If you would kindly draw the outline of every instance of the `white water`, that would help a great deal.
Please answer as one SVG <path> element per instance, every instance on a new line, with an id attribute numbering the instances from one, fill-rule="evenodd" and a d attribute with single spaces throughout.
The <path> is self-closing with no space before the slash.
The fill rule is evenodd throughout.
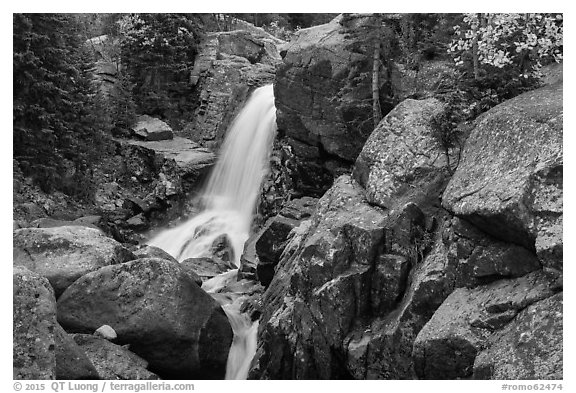
<path id="1" fill-rule="evenodd" d="M 180 261 L 193 257 L 208 256 L 214 240 L 224 234 L 228 236 L 234 252 L 235 265 L 238 266 L 245 241 L 248 239 L 254 212 L 263 178 L 269 167 L 269 156 L 276 129 L 276 110 L 274 106 L 273 86 L 269 85 L 256 89 L 232 124 L 221 148 L 219 158 L 201 197 L 204 209 L 201 213 L 176 227 L 163 231 L 148 242 L 148 244 L 161 248 Z M 237 269 L 222 274 L 203 283 L 202 288 L 213 296 L 222 306 L 228 317 L 233 330 L 234 336 L 227 363 L 226 379 L 247 379 L 250 363 L 256 351 L 258 322 L 252 322 L 247 315 L 240 313 L 240 307 L 244 298 L 238 294 L 230 293 L 222 294 L 218 293 L 228 284 L 236 280 Z"/>
<path id="2" fill-rule="evenodd" d="M 251 362 L 256 352 L 257 346 L 257 341 L 258 321 L 252 322 L 246 314 L 241 314 L 239 310 L 241 304 L 239 300 L 235 302 L 222 307 L 228 317 L 234 333 L 233 342 L 231 346 L 227 362 L 226 373 L 225 379 L 230 380 L 246 380 L 250 369 Z"/>
<path id="3" fill-rule="evenodd" d="M 237 269 L 234 269 L 204 282 L 202 288 L 209 293 L 220 303 L 230 322 L 234 335 L 227 361 L 225 380 L 243 380 L 247 379 L 251 363 L 257 348 L 257 339 L 258 321 L 252 322 L 249 316 L 240 312 L 240 308 L 246 297 L 235 293 L 220 293 L 226 286 L 236 280 Z"/>
<path id="4" fill-rule="evenodd" d="M 164 231 L 147 243 L 162 248 L 180 261 L 189 258 L 209 255 L 210 248 L 214 240 L 222 234 L 227 234 L 232 244 L 237 267 L 244 244 L 248 237 L 255 207 L 263 178 L 269 167 L 268 160 L 271 147 L 276 131 L 276 110 L 274 106 L 273 86 L 269 85 L 256 89 L 232 124 L 220 151 L 219 159 L 209 179 L 208 184 L 201 198 L 205 208 L 201 214 L 174 228 Z"/>

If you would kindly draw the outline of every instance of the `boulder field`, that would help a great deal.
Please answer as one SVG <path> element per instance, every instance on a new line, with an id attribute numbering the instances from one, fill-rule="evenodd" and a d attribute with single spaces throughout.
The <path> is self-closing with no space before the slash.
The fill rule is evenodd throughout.
<path id="1" fill-rule="evenodd" d="M 229 349 L 232 341 L 232 330 L 224 311 L 214 299 L 200 288 L 201 280 L 160 250 L 149 247 L 141 247 L 133 253 L 97 229 L 79 226 L 19 229 L 14 232 L 14 268 L 13 275 L 14 297 L 14 379 L 94 379 L 223 378 Z"/>

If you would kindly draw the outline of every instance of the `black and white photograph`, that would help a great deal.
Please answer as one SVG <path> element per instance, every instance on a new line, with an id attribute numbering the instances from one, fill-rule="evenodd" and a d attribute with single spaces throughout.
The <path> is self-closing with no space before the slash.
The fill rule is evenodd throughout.
<path id="1" fill-rule="evenodd" d="M 13 89 L 12 180 L 13 253 L 12 376 L 6 391 L 217 391 L 255 385 L 210 385 L 217 380 L 300 380 L 289 389 L 337 389 L 339 384 L 305 385 L 313 380 L 380 380 L 367 391 L 398 391 L 433 380 L 456 384 L 460 393 L 478 386 L 478 380 L 493 380 L 482 392 L 523 390 L 570 391 L 564 381 L 563 288 L 563 11 L 542 3 L 553 12 L 526 13 L 519 4 L 513 12 L 390 12 L 383 3 L 371 6 L 372 12 L 292 13 L 160 12 L 12 12 Z M 283 385 L 258 385 L 267 391 Z"/>

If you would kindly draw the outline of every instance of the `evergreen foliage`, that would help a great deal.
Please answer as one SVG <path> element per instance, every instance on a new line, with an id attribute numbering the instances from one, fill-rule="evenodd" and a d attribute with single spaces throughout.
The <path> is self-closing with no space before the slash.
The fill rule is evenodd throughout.
<path id="1" fill-rule="evenodd" d="M 178 128 L 177 120 L 182 120 L 194 110 L 193 89 L 188 80 L 190 70 L 193 66 L 201 35 L 201 16 L 192 14 L 129 14 L 119 20 L 121 39 L 121 61 L 131 79 L 133 86 L 133 98 L 139 112 L 166 119 L 173 127 Z"/>
<path id="2" fill-rule="evenodd" d="M 198 93 L 188 80 L 203 33 L 216 28 L 227 29 L 220 24 L 235 17 L 253 23 L 282 38 L 288 39 L 299 29 L 329 22 L 337 14 L 110 14 L 13 14 L 13 156 L 25 176 L 31 176 L 45 191 L 60 190 L 79 198 L 90 199 L 93 193 L 92 167 L 107 153 L 107 134 L 124 137 L 139 112 L 165 119 L 174 129 L 179 129 L 189 120 L 197 104 Z M 561 14 L 380 14 L 361 33 L 351 50 L 366 54 L 371 61 L 357 64 L 348 78 L 351 86 L 366 85 L 365 104 L 373 107 L 373 115 L 366 119 L 350 112 L 350 121 L 354 126 L 370 128 L 397 103 L 392 87 L 392 76 L 398 63 L 418 73 L 423 61 L 454 59 L 455 76 L 437 97 L 448 104 L 446 112 L 432 121 L 439 144 L 447 151 L 457 146 L 462 136 L 456 124 L 469 120 L 503 101 L 539 85 L 539 68 L 548 62 L 561 61 L 563 48 L 563 18 Z M 113 62 L 118 69 L 117 82 L 107 95 L 97 94 L 90 75 L 95 61 Z M 85 40 L 106 34 L 109 38 L 102 44 L 97 58 Z"/>
<path id="3" fill-rule="evenodd" d="M 13 14 L 13 34 L 14 46 L 13 55 L 14 89 L 13 98 L 14 156 L 26 176 L 32 176 L 45 191 L 57 189 L 82 198 L 91 198 L 91 164 L 100 152 L 102 117 L 97 108 L 104 109 L 96 104 L 88 73 L 91 66 L 87 54 L 83 52 L 77 20 L 71 14 Z"/>
<path id="4" fill-rule="evenodd" d="M 129 134 L 129 130 L 136 120 L 136 105 L 134 102 L 132 95 L 133 85 L 130 80 L 130 78 L 124 71 L 119 71 L 116 85 L 111 93 L 108 101 L 109 113 L 112 130 L 112 134 L 116 136 L 124 136 Z"/>

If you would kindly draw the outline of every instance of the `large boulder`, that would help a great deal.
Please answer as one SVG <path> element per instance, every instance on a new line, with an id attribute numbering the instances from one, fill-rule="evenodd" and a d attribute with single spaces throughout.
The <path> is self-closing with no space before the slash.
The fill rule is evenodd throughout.
<path id="1" fill-rule="evenodd" d="M 135 247 L 132 251 L 136 258 L 136 259 L 149 258 L 156 258 L 169 260 L 175 262 L 179 262 L 168 253 L 160 248 L 145 244 L 141 245 Z"/>
<path id="2" fill-rule="evenodd" d="M 148 362 L 122 346 L 114 344 L 105 339 L 91 335 L 83 334 L 74 334 L 70 336 L 76 346 L 80 348 L 90 360 L 97 373 L 97 378 L 104 380 L 155 380 L 160 378 L 157 375 L 147 370 Z"/>
<path id="3" fill-rule="evenodd" d="M 560 293 L 536 303 L 519 312 L 515 319 L 504 328 L 493 335 L 489 340 L 488 348 L 479 353 L 474 363 L 474 371 L 473 378 L 478 379 L 487 379 L 508 380 L 531 379 L 541 380 L 550 379 L 563 380 L 563 294 Z"/>
<path id="4" fill-rule="evenodd" d="M 366 319 L 348 334 L 344 342 L 347 353 L 346 367 L 352 376 L 359 379 L 399 379 L 414 378 L 412 349 L 417 335 L 433 315 L 435 311 L 455 288 L 471 288 L 500 279 L 520 276 L 541 268 L 535 255 L 521 246 L 504 243 L 485 234 L 458 218 L 434 216 L 432 224 L 437 220 L 441 221 L 434 232 L 422 232 L 422 220 L 428 221 L 430 212 L 423 217 L 414 204 L 408 204 L 394 220 L 387 219 L 385 226 L 385 249 L 389 254 L 380 255 L 372 277 L 371 291 L 372 319 Z"/>
<path id="5" fill-rule="evenodd" d="M 203 281 L 205 281 L 228 271 L 236 268 L 231 262 L 227 262 L 215 257 L 199 257 L 195 258 L 187 258 L 180 263 L 181 266 L 185 271 L 193 276 L 198 276 Z"/>
<path id="6" fill-rule="evenodd" d="M 258 63 L 275 65 L 281 58 L 275 46 L 271 46 L 268 44 L 281 44 L 281 40 L 273 38 L 267 34 L 260 34 L 260 37 L 252 32 L 247 30 L 238 30 L 234 31 L 214 33 L 218 40 L 218 49 L 220 54 L 239 56 L 245 58 L 252 64 Z"/>
<path id="7" fill-rule="evenodd" d="M 479 352 L 488 346 L 490 334 L 501 329 L 516 317 L 520 311 L 534 303 L 554 295 L 555 282 L 559 276 L 538 270 L 523 277 L 512 280 L 502 280 L 472 289 L 460 288 L 451 293 L 420 332 L 414 343 L 413 354 L 416 374 L 422 379 L 451 379 L 468 377 L 472 375 L 475 359 Z"/>
<path id="8" fill-rule="evenodd" d="M 223 377 L 229 348 L 232 340 L 232 331 L 227 318 L 220 306 L 194 282 L 188 276 L 178 263 L 164 259 L 148 258 L 105 267 L 83 276 L 67 289 L 58 301 L 58 321 L 69 331 L 81 333 L 91 333 L 104 324 L 111 326 L 117 333 L 117 344 L 130 344 L 130 350 L 148 361 L 151 369 L 162 376 L 177 377 L 181 379 L 199 377 L 206 378 Z"/>
<path id="9" fill-rule="evenodd" d="M 256 88 L 274 82 L 275 64 L 281 60 L 276 47 L 280 41 L 262 30 L 257 33 L 244 30 L 235 31 L 208 33 L 200 45 L 193 69 L 190 75 L 190 84 L 196 87 L 199 97 L 199 105 L 193 114 L 192 119 L 179 134 L 208 147 L 215 148 L 219 147 L 222 142 L 226 132 L 234 118 L 248 98 L 250 92 Z"/>
<path id="10" fill-rule="evenodd" d="M 371 80 L 373 48 L 366 38 L 369 31 L 373 31 L 375 25 L 382 22 L 375 16 L 365 14 L 339 16 L 329 23 L 300 30 L 284 49 L 283 63 L 277 68 L 275 90 L 278 130 L 284 136 L 296 155 L 302 178 L 308 179 L 305 186 L 318 190 L 320 195 L 329 187 L 336 168 L 350 166 L 355 160 L 373 129 L 372 112 L 372 93 Z M 380 67 L 380 93 L 383 113 L 387 113 L 392 107 L 390 103 L 393 95 L 387 67 Z M 319 181 L 323 184 L 313 184 Z"/>
<path id="11" fill-rule="evenodd" d="M 35 220 L 30 223 L 27 227 L 34 228 L 51 228 L 65 226 L 83 226 L 92 228 L 96 229 L 100 229 L 99 227 L 93 224 L 81 221 L 74 220 L 74 221 L 61 220 L 48 217 L 40 218 Z"/>
<path id="12" fill-rule="evenodd" d="M 248 279 L 256 281 L 258 279 L 257 277 L 258 257 L 256 253 L 255 244 L 257 238 L 253 235 L 245 242 L 243 251 L 240 260 L 240 265 L 238 268 L 238 279 Z"/>
<path id="13" fill-rule="evenodd" d="M 56 378 L 56 342 L 54 332 L 57 327 L 56 316 L 56 302 L 53 289 L 47 279 L 20 266 L 15 266 L 13 270 L 13 379 L 24 379 L 43 380 Z"/>
<path id="14" fill-rule="evenodd" d="M 518 96 L 493 108 L 478 118 L 474 129 L 466 142 L 462 156 L 462 160 L 444 193 L 442 203 L 448 210 L 472 223 L 484 231 L 502 240 L 521 245 L 536 252 L 544 266 L 562 270 L 563 243 L 562 238 L 563 208 L 563 89 L 560 82 Z"/>
<path id="15" fill-rule="evenodd" d="M 239 269 L 239 279 L 243 278 L 258 279 L 264 286 L 268 286 L 274 274 L 275 267 L 278 263 L 289 239 L 289 235 L 292 230 L 300 225 L 303 220 L 308 218 L 312 215 L 318 199 L 308 197 L 295 199 L 285 204 L 279 214 L 267 220 L 263 227 L 246 241 Z"/>
<path id="16" fill-rule="evenodd" d="M 376 311 L 375 318 L 365 320 L 348 333 L 344 341 L 346 356 L 346 368 L 352 377 L 358 379 L 413 379 L 412 346 L 418 333 L 454 288 L 453 274 L 454 267 L 450 264 L 441 241 L 437 241 L 426 258 L 408 273 L 403 258 L 384 254 L 379 261 L 378 272 L 374 275 L 371 296 Z"/>
<path id="17" fill-rule="evenodd" d="M 166 222 L 170 218 L 181 214 L 183 205 L 191 192 L 196 192 L 217 159 L 215 154 L 186 138 L 176 137 L 170 140 L 150 141 L 114 139 L 115 154 L 107 156 L 94 169 L 97 187 L 94 198 L 96 207 L 105 217 L 114 238 L 123 242 L 130 242 L 135 244 L 146 240 L 133 232 L 142 232 L 149 225 L 153 227 L 158 221 Z M 130 223 L 126 222 L 132 217 L 136 217 Z"/>
<path id="18" fill-rule="evenodd" d="M 483 284 L 503 278 L 517 278 L 542 268 L 535 253 L 521 246 L 500 241 L 483 232 L 464 220 L 454 217 L 448 221 L 442 231 L 442 238 L 446 255 L 454 269 L 451 273 L 456 287 L 464 286 L 471 287 Z"/>
<path id="19" fill-rule="evenodd" d="M 371 271 L 380 252 L 384 233 L 382 223 L 384 219 L 383 212 L 367 204 L 358 185 L 348 176 L 342 176 L 319 202 L 318 207 L 305 234 L 298 236 L 287 245 L 275 275 L 262 301 L 264 307 L 259 329 L 258 348 L 251 372 L 251 378 L 345 378 L 349 376 L 342 362 L 342 341 L 357 318 L 370 312 L 370 292 L 361 290 L 370 286 Z"/>
<path id="20" fill-rule="evenodd" d="M 54 331 L 56 356 L 56 379 L 63 380 L 92 379 L 101 379 L 99 374 L 93 364 L 82 349 L 78 345 L 70 335 L 68 335 L 58 323 Z"/>
<path id="21" fill-rule="evenodd" d="M 211 151 L 188 139 L 180 137 L 174 137 L 174 139 L 158 141 L 142 141 L 130 140 L 122 141 L 124 145 L 138 146 L 148 150 L 157 155 L 161 155 L 166 159 L 171 159 L 175 161 L 176 167 L 183 179 L 189 182 L 193 182 L 203 178 L 216 162 L 216 155 Z"/>
<path id="22" fill-rule="evenodd" d="M 64 226 L 51 228 L 26 228 L 13 231 L 13 266 L 21 265 L 47 278 L 54 289 L 57 298 L 70 285 L 80 277 L 101 267 L 124 262 L 135 258 L 133 254 L 113 239 L 106 237 L 102 231 L 84 226 Z"/>
<path id="23" fill-rule="evenodd" d="M 541 82 L 545 85 L 552 85 L 558 83 L 563 83 L 563 63 L 551 63 L 541 68 L 542 77 Z"/>
<path id="24" fill-rule="evenodd" d="M 137 118 L 135 123 L 132 128 L 134 135 L 147 141 L 156 141 L 173 139 L 173 133 L 172 129 L 168 124 L 161 120 L 147 115 L 142 115 Z"/>
<path id="25" fill-rule="evenodd" d="M 289 232 L 300 224 L 299 221 L 279 215 L 268 220 L 265 225 L 259 233 L 255 242 L 254 247 L 258 258 L 257 273 L 258 280 L 265 286 L 268 286 L 274 274 L 274 270 L 287 243 Z"/>
<path id="26" fill-rule="evenodd" d="M 227 234 L 223 234 L 216 237 L 212 243 L 209 251 L 210 255 L 217 259 L 222 261 L 233 266 L 236 257 L 234 254 L 234 249 L 230 238 Z"/>
<path id="27" fill-rule="evenodd" d="M 417 185 L 419 180 L 423 179 L 424 183 L 430 183 L 429 176 L 435 177 L 441 169 L 447 167 L 448 161 L 433 135 L 430 119 L 444 111 L 444 104 L 433 98 L 422 100 L 406 99 L 386 115 L 369 137 L 357 159 L 354 170 L 354 177 L 367 191 L 368 201 L 388 209 L 398 197 Z"/>

